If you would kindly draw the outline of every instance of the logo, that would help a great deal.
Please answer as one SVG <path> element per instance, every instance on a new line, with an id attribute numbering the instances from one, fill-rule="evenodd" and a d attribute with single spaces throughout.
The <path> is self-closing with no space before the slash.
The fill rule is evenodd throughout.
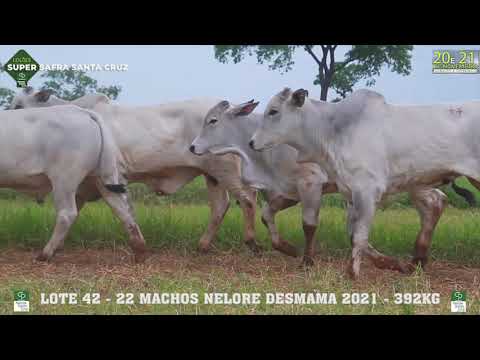
<path id="1" fill-rule="evenodd" d="M 466 74 L 480 74 L 480 69 L 479 62 L 480 54 L 480 50 L 434 50 L 432 60 L 432 73 L 437 74 L 457 74 L 461 73 Z"/>
<path id="2" fill-rule="evenodd" d="M 40 70 L 39 64 L 24 50 L 20 50 L 4 65 L 4 69 L 17 83 L 17 87 L 25 87 L 28 85 L 28 81 Z"/>
<path id="3" fill-rule="evenodd" d="M 14 312 L 29 312 L 29 294 L 27 291 L 23 290 L 17 290 L 19 291 L 14 291 Z"/>
<path id="4" fill-rule="evenodd" d="M 451 295 L 451 312 L 466 312 L 466 292 L 464 291 L 453 291 Z"/>

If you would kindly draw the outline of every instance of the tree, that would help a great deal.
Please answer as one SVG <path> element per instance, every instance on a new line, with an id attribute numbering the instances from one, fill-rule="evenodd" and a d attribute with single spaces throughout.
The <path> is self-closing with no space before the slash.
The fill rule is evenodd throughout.
<path id="1" fill-rule="evenodd" d="M 50 89 L 54 92 L 56 96 L 65 100 L 73 100 L 88 93 L 102 93 L 115 100 L 121 92 L 121 87 L 116 85 L 106 86 L 99 86 L 97 80 L 87 75 L 85 71 L 78 71 L 71 69 L 66 70 L 49 70 L 42 73 L 40 77 L 45 79 L 40 88 L 43 89 Z M 0 87 L 0 106 L 7 108 L 11 102 L 15 94 L 15 91 L 4 87 Z M 0 76 L 3 76 L 4 69 L 2 64 L 0 62 Z"/>
<path id="2" fill-rule="evenodd" d="M 375 83 L 375 76 L 380 75 L 380 70 L 385 66 L 395 72 L 404 76 L 410 74 L 411 68 L 411 57 L 412 45 L 353 45 L 344 55 L 344 61 L 336 61 L 336 52 L 338 45 L 215 45 L 215 58 L 225 64 L 231 59 L 235 63 L 239 63 L 247 56 L 255 55 L 259 64 L 268 63 L 269 70 L 278 70 L 282 73 L 289 71 L 293 68 L 294 62 L 293 56 L 299 48 L 308 53 L 318 67 L 318 72 L 313 82 L 314 85 L 320 85 L 321 89 L 320 99 L 326 101 L 329 89 L 333 89 L 342 98 L 352 91 L 355 84 L 362 80 L 367 80 L 366 85 L 372 87 Z M 319 47 L 321 51 L 321 56 L 317 50 Z"/>
<path id="3" fill-rule="evenodd" d="M 0 87 L 0 107 L 7 108 L 11 102 L 15 94 L 16 93 L 12 90 L 8 88 L 2 87 Z M 5 71 L 1 62 L 0 65 L 0 75 L 2 75 Z"/>
<path id="4" fill-rule="evenodd" d="M 340 97 L 336 97 L 332 102 L 337 102 L 348 95 L 359 81 L 366 80 L 366 86 L 373 86 L 375 82 L 375 76 L 380 76 L 380 70 L 384 66 L 401 75 L 409 75 L 411 70 L 411 57 L 412 45 L 354 45 L 345 53 L 343 61 L 336 61 L 336 55 L 337 45 L 215 45 L 215 58 L 222 63 L 226 63 L 231 59 L 235 63 L 239 63 L 247 56 L 255 55 L 259 64 L 268 63 L 269 70 L 278 70 L 282 73 L 292 70 L 294 63 L 293 56 L 296 50 L 302 49 L 308 53 L 318 67 L 318 72 L 314 81 L 314 85 L 320 85 L 321 89 L 320 99 L 326 102 L 329 88 L 333 89 Z M 455 192 L 462 196 L 472 206 L 476 206 L 475 196 L 469 190 L 461 188 L 452 181 L 452 186 Z M 319 46 L 321 50 L 321 56 L 315 51 Z"/>
<path id="5" fill-rule="evenodd" d="M 65 100 L 74 100 L 88 93 L 102 93 L 115 100 L 121 92 L 121 87 L 116 85 L 106 86 L 99 86 L 97 80 L 94 79 L 88 76 L 85 71 L 81 71 L 70 69 L 66 70 L 47 70 L 39 76 L 46 79 L 46 80 L 41 87 L 43 89 L 50 89 L 59 97 Z"/>

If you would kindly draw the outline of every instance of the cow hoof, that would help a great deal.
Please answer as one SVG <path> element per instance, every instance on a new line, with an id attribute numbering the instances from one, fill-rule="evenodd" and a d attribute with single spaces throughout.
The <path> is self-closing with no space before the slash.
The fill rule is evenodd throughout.
<path id="1" fill-rule="evenodd" d="M 422 270 L 424 270 L 426 269 L 427 261 L 428 263 L 428 258 L 424 257 L 414 257 L 412 260 L 411 265 L 415 266 L 416 268 L 419 263 L 421 266 Z"/>
<path id="2" fill-rule="evenodd" d="M 134 258 L 135 264 L 143 264 L 145 261 L 150 255 L 151 254 L 147 251 L 141 251 L 143 252 L 138 252 L 134 254 Z"/>
<path id="3" fill-rule="evenodd" d="M 347 272 L 347 276 L 353 281 L 355 281 L 359 279 L 359 275 L 355 273 L 350 269 L 348 269 Z"/>
<path id="4" fill-rule="evenodd" d="M 51 258 L 51 256 L 49 256 L 42 251 L 42 252 L 39 253 L 35 258 L 36 261 L 42 262 L 46 262 L 50 260 Z"/>
<path id="5" fill-rule="evenodd" d="M 263 251 L 263 248 L 256 243 L 255 240 L 248 240 L 250 241 L 246 241 L 245 243 L 252 252 L 256 255 L 261 255 Z"/>
<path id="6" fill-rule="evenodd" d="M 414 262 L 410 262 L 406 264 L 406 266 L 408 274 L 411 274 L 415 272 L 417 268 L 417 264 L 414 263 Z"/>
<path id="7" fill-rule="evenodd" d="M 410 267 L 398 259 L 390 256 L 386 256 L 382 255 L 383 256 L 375 257 L 371 257 L 371 259 L 375 267 L 379 269 L 386 270 L 391 270 L 406 274 L 410 273 Z"/>
<path id="8" fill-rule="evenodd" d="M 348 277 L 353 281 L 355 281 L 359 279 L 359 271 L 355 271 L 354 269 L 353 262 L 351 259 L 350 261 L 346 271 Z"/>
<path id="9" fill-rule="evenodd" d="M 282 240 L 280 243 L 276 244 L 273 245 L 273 248 L 277 250 L 286 255 L 293 257 L 297 257 L 298 255 L 297 249 L 286 241 Z"/>
<path id="10" fill-rule="evenodd" d="M 395 270 L 403 274 L 411 274 L 411 267 L 409 263 L 403 263 L 402 261 L 398 260 L 397 259 L 397 263 L 394 267 L 393 270 Z"/>
<path id="11" fill-rule="evenodd" d="M 308 256 L 304 256 L 302 261 L 301 266 L 307 269 L 309 269 L 313 267 L 314 265 L 314 261 L 312 257 Z"/>
<path id="12" fill-rule="evenodd" d="M 359 279 L 359 274 L 355 273 L 350 266 L 347 270 L 347 276 L 353 281 L 355 281 Z"/>
<path id="13" fill-rule="evenodd" d="M 419 267 L 420 264 L 420 269 L 423 271 L 425 271 L 425 267 L 426 261 L 422 259 L 415 259 L 415 257 L 412 261 L 405 264 L 406 269 L 406 273 L 411 274 L 415 273 Z"/>
<path id="14" fill-rule="evenodd" d="M 197 252 L 202 255 L 207 254 L 209 253 L 211 249 L 209 244 L 205 245 L 199 244 L 198 249 L 197 247 Z"/>

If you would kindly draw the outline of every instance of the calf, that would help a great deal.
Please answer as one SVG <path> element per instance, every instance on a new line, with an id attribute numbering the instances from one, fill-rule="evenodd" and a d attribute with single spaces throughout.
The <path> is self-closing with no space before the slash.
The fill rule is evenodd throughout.
<path id="1" fill-rule="evenodd" d="M 230 154 L 220 156 L 208 155 L 201 158 L 190 153 L 188 149 L 192 141 L 201 129 L 207 110 L 219 101 L 207 98 L 183 101 L 152 106 L 128 107 L 112 103 L 102 94 L 93 94 L 77 99 L 72 102 L 88 109 L 92 109 L 103 117 L 106 125 L 111 131 L 118 148 L 118 156 L 124 181 L 145 183 L 159 195 L 167 195 L 175 192 L 198 176 L 204 175 L 206 180 L 211 216 L 207 229 L 199 241 L 199 249 L 203 252 L 208 250 L 229 207 L 229 192 L 237 199 L 243 211 L 245 221 L 244 240 L 248 247 L 255 252 L 261 251 L 255 240 L 255 223 L 256 193 L 254 189 L 245 187 L 240 178 L 240 157 Z M 49 90 L 36 91 L 31 88 L 27 88 L 12 99 L 11 108 L 46 107 L 71 103 L 53 96 Z M 85 187 L 79 196 L 82 202 L 98 199 L 99 195 L 94 187 Z"/>
<path id="2" fill-rule="evenodd" d="M 70 105 L 53 107 L 44 109 L 8 110 L 0 112 L 0 186 L 14 189 L 43 199 L 46 194 L 52 192 L 57 215 L 55 228 L 52 237 L 37 258 L 39 260 L 49 260 L 63 243 L 68 231 L 78 215 L 76 194 L 81 186 L 93 186 L 117 215 L 129 234 L 129 243 L 133 250 L 136 262 L 143 262 L 146 252 L 144 239 L 127 202 L 124 185 L 120 184 L 115 144 L 109 129 L 105 127 L 102 118 L 93 112 Z"/>
<path id="3" fill-rule="evenodd" d="M 336 183 L 340 192 L 345 195 L 351 206 L 350 217 L 351 222 L 352 258 L 349 271 L 354 278 L 359 276 L 362 255 L 367 256 L 377 267 L 398 268 L 398 263 L 378 252 L 368 242 L 368 235 L 377 205 L 387 195 L 406 191 L 414 194 L 450 181 L 459 176 L 465 175 L 475 187 L 480 188 L 480 102 L 471 102 L 459 105 L 397 106 L 386 103 L 383 96 L 370 90 L 358 90 L 341 102 L 331 103 L 307 99 L 307 90 L 300 89 L 294 92 L 287 88 L 272 98 L 265 111 L 262 124 L 251 138 L 250 145 L 254 150 L 262 150 L 284 143 L 298 149 L 298 163 L 317 162 L 327 173 L 329 178 Z"/>
<path id="4" fill-rule="evenodd" d="M 222 101 L 208 112 L 201 132 L 192 143 L 190 150 L 199 156 L 209 152 L 215 154 L 235 153 L 242 157 L 242 178 L 248 185 L 265 191 L 267 202 L 262 211 L 262 220 L 269 230 L 273 248 L 291 256 L 296 256 L 296 249 L 280 237 L 275 225 L 275 216 L 277 212 L 302 202 L 303 227 L 306 245 L 302 264 L 312 265 L 315 251 L 314 235 L 317 227 L 321 196 L 325 194 L 338 192 L 336 184 L 328 180 L 326 172 L 316 163 L 296 163 L 297 150 L 288 145 L 280 145 L 263 152 L 254 151 L 247 145 L 255 130 L 261 125 L 263 116 L 252 112 L 258 104 L 252 101 L 233 107 L 226 101 Z M 421 228 L 416 240 L 414 262 L 421 262 L 423 267 L 426 263 L 433 231 L 446 204 L 447 197 L 439 190 L 429 188 L 412 192 L 411 198 L 421 217 Z M 399 264 L 398 269 L 405 270 Z"/>

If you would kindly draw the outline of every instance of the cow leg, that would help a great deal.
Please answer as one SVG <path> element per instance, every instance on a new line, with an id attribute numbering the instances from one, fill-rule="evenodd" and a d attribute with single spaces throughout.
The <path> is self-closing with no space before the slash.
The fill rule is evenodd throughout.
<path id="1" fill-rule="evenodd" d="M 355 279 L 359 277 L 362 255 L 368 250 L 368 239 L 369 231 L 375 212 L 375 203 L 373 196 L 360 192 L 352 193 L 352 204 L 349 210 L 351 231 L 352 253 L 352 257 L 349 265 L 348 272 L 351 277 Z"/>
<path id="2" fill-rule="evenodd" d="M 230 154 L 225 155 L 216 156 L 205 165 L 205 172 L 217 180 L 221 187 L 227 190 L 238 202 L 242 210 L 244 217 L 244 240 L 246 244 L 253 252 L 257 253 L 261 251 L 261 247 L 258 246 L 255 240 L 255 223 L 256 201 L 256 191 L 245 186 L 241 179 L 241 161 L 240 157 Z"/>
<path id="3" fill-rule="evenodd" d="M 302 203 L 302 208 L 303 228 L 305 239 L 305 245 L 304 256 L 302 261 L 302 265 L 307 266 L 313 266 L 315 253 L 315 234 L 318 224 L 318 217 L 321 204 L 322 190 L 322 184 L 316 184 L 309 181 L 304 182 L 300 182 L 299 191 Z"/>
<path id="4" fill-rule="evenodd" d="M 256 207 L 257 193 L 255 189 L 248 188 L 244 190 L 248 197 L 240 197 L 238 200 L 244 216 L 244 240 L 249 249 L 256 254 L 259 254 L 263 249 L 256 243 L 255 236 L 255 225 Z"/>
<path id="5" fill-rule="evenodd" d="M 130 205 L 128 199 L 127 194 L 121 194 L 112 192 L 106 189 L 99 179 L 97 182 L 97 187 L 103 198 L 112 209 L 114 213 L 121 221 L 129 236 L 129 245 L 132 249 L 134 253 L 136 263 L 143 263 L 147 256 L 147 251 L 145 241 L 140 229 L 136 222 L 133 210 Z"/>
<path id="6" fill-rule="evenodd" d="M 228 192 L 220 186 L 218 184 L 214 179 L 208 176 L 205 176 L 207 187 L 209 204 L 211 212 L 210 222 L 206 231 L 202 236 L 199 242 L 199 251 L 203 252 L 207 252 L 217 232 L 219 227 L 222 222 L 230 204 Z"/>
<path id="7" fill-rule="evenodd" d="M 413 265 L 421 264 L 422 268 L 425 268 L 428 259 L 428 255 L 431 245 L 433 232 L 440 218 L 442 213 L 446 206 L 448 198 L 444 193 L 437 189 L 423 189 L 414 191 L 410 195 L 413 203 L 419 213 L 421 221 L 421 228 L 417 236 L 414 251 Z"/>
<path id="8" fill-rule="evenodd" d="M 366 256 L 377 268 L 384 269 L 396 270 L 404 273 L 408 272 L 407 267 L 402 264 L 399 260 L 381 253 L 371 246 L 368 242 L 369 231 L 373 220 L 376 208 L 376 200 L 375 191 L 360 190 L 352 193 L 353 202 L 350 211 L 349 216 L 351 224 L 352 239 L 352 259 L 348 271 L 351 277 L 355 279 L 359 277 L 362 254 Z"/>
<path id="9" fill-rule="evenodd" d="M 262 215 L 261 219 L 263 224 L 268 228 L 272 242 L 272 247 L 277 250 L 287 255 L 295 257 L 297 256 L 297 252 L 296 248 L 281 238 L 276 227 L 275 220 L 275 216 L 277 212 L 295 205 L 299 202 L 297 201 L 288 199 L 278 196 L 272 200 L 267 202 L 264 206 L 262 210 Z"/>
<path id="10" fill-rule="evenodd" d="M 78 215 L 86 202 L 86 200 L 82 197 L 77 194 L 75 198 L 75 200 L 77 211 L 77 213 Z M 57 247 L 55 251 L 55 253 L 57 253 L 64 250 L 64 241 L 61 241 L 61 242 Z"/>
<path id="11" fill-rule="evenodd" d="M 352 242 L 353 234 L 353 224 L 355 217 L 355 211 L 352 203 L 351 202 L 347 202 L 347 217 L 346 221 L 347 233 L 348 235 Z"/>
<path id="12" fill-rule="evenodd" d="M 244 219 L 244 243 L 248 246 L 250 250 L 257 254 L 261 252 L 262 248 L 256 243 L 255 238 L 255 225 L 256 203 L 256 190 L 248 188 L 243 185 L 234 185 L 228 187 L 228 190 L 231 194 L 238 202 L 242 210 Z"/>
<path id="13" fill-rule="evenodd" d="M 75 198 L 76 205 L 77 209 L 77 214 L 79 214 L 81 210 L 84 206 L 86 202 L 86 200 L 82 197 L 78 196 L 78 193 Z M 62 241 L 58 246 L 55 252 L 56 253 L 57 253 L 64 250 L 64 241 Z"/>
<path id="14" fill-rule="evenodd" d="M 91 201 L 95 201 L 101 198 L 101 196 L 94 185 L 93 187 L 88 184 L 82 183 L 79 187 L 76 194 L 75 199 L 77 210 L 78 215 L 81 210 L 87 202 Z M 64 248 L 64 241 L 57 247 L 56 252 L 62 251 Z"/>
<path id="15" fill-rule="evenodd" d="M 65 238 L 71 226 L 74 222 L 78 215 L 77 206 L 75 200 L 75 191 L 65 189 L 62 185 L 54 184 L 53 187 L 53 197 L 57 215 L 55 228 L 51 238 L 40 254 L 35 258 L 39 261 L 47 261 L 51 259 L 59 247 L 62 247 Z"/>

